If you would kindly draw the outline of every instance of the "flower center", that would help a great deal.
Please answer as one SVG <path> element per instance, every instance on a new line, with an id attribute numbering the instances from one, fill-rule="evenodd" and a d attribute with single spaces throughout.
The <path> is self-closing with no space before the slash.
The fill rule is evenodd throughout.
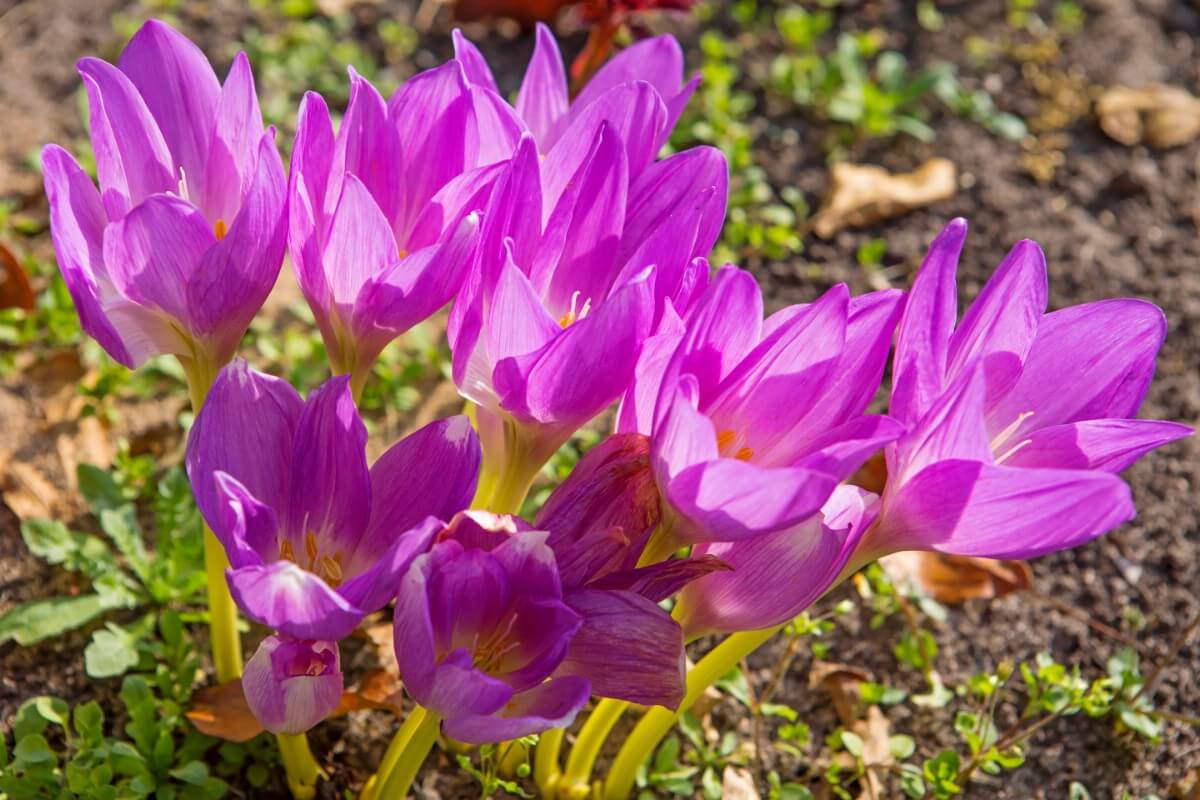
<path id="1" fill-rule="evenodd" d="M 473 663 L 476 668 L 486 673 L 493 674 L 500 669 L 504 659 L 511 651 L 518 647 L 518 643 L 511 638 L 511 634 L 517 620 L 518 614 L 510 613 L 504 627 L 497 626 L 488 638 L 481 642 L 477 639 L 473 647 Z"/>
<path id="2" fill-rule="evenodd" d="M 225 237 L 228 231 L 227 225 L 223 219 L 218 219 L 214 226 L 214 232 L 215 238 L 219 241 Z"/>
<path id="3" fill-rule="evenodd" d="M 584 319 L 590 311 L 591 306 L 591 302 L 590 298 L 585 299 L 582 308 L 578 307 L 578 302 L 581 292 L 577 291 L 572 294 L 570 308 L 559 320 L 560 327 L 564 329 L 568 327 L 576 321 Z"/>
<path id="4" fill-rule="evenodd" d="M 297 559 L 294 548 L 290 540 L 285 538 L 279 544 L 279 558 L 291 561 L 307 571 L 315 574 L 335 589 L 344 580 L 344 574 L 341 562 L 342 555 L 339 551 L 331 555 L 326 555 L 321 553 L 318 545 L 316 533 L 310 530 L 304 540 L 305 551 L 303 559 Z"/>
<path id="5" fill-rule="evenodd" d="M 328 672 L 326 663 L 318 654 L 310 652 L 291 661 L 286 668 L 287 677 L 320 677 Z"/>
<path id="6" fill-rule="evenodd" d="M 750 461 L 754 455 L 754 450 L 746 446 L 744 434 L 731 430 L 725 430 L 717 433 L 716 440 L 719 454 L 723 457 L 730 457 L 744 461 Z"/>

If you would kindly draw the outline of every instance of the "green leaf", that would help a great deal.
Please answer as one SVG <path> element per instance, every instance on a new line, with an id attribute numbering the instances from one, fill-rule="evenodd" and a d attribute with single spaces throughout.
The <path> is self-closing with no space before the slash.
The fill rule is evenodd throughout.
<path id="1" fill-rule="evenodd" d="M 850 754 L 856 758 L 861 758 L 864 751 L 864 741 L 857 735 L 848 731 L 842 731 L 840 735 L 842 745 Z"/>
<path id="2" fill-rule="evenodd" d="M 681 744 L 680 739 L 676 736 L 670 735 L 659 748 L 655 757 L 654 766 L 654 772 L 663 773 L 668 772 L 676 766 L 677 761 L 681 748 Z"/>
<path id="3" fill-rule="evenodd" d="M 911 736 L 900 734 L 889 736 L 889 750 L 894 759 L 898 761 L 902 761 L 910 757 L 915 751 L 915 741 Z"/>
<path id="4" fill-rule="evenodd" d="M 90 742 L 97 742 L 102 739 L 103 733 L 104 714 L 99 704 L 95 700 L 76 706 L 73 716 L 74 728 L 81 737 Z"/>
<path id="5" fill-rule="evenodd" d="M 91 641 L 85 649 L 84 654 L 86 671 L 89 676 L 95 678 L 108 678 L 122 675 L 137 664 L 139 660 L 136 637 L 128 631 L 116 625 L 110 623 L 106 628 L 95 632 Z"/>
<path id="6" fill-rule="evenodd" d="M 129 502 L 115 478 L 113 472 L 87 463 L 77 465 L 76 475 L 79 490 L 95 514 L 107 509 L 116 508 Z"/>
<path id="7" fill-rule="evenodd" d="M 118 569 L 116 562 L 111 551 L 101 538 L 94 536 L 73 532 L 60 522 L 47 520 L 34 519 L 23 522 L 21 526 L 22 537 L 32 552 L 49 563 L 63 566 L 68 569 L 81 572 L 90 578 L 94 579 Z"/>
<path id="8" fill-rule="evenodd" d="M 132 504 L 126 504 L 118 508 L 102 510 L 99 516 L 101 527 L 110 538 L 127 561 L 134 572 L 143 583 L 147 583 L 151 578 L 151 569 L 138 523 L 135 509 Z"/>
<path id="9" fill-rule="evenodd" d="M 24 647 L 82 626 L 106 611 L 121 606 L 109 598 L 96 593 L 72 597 L 58 597 L 33 601 L 19 605 L 0 616 L 0 644 L 11 639 Z"/>
<path id="10" fill-rule="evenodd" d="M 188 784 L 199 785 L 205 782 L 209 776 L 209 771 L 207 766 L 203 763 L 199 761 L 191 761 L 183 766 L 170 770 L 169 775 L 177 780 Z"/>
<path id="11" fill-rule="evenodd" d="M 34 765 L 50 763 L 57 761 L 57 755 L 51 748 L 45 737 L 40 734 L 31 734 L 20 739 L 16 744 L 13 754 L 16 761 L 24 765 Z"/>

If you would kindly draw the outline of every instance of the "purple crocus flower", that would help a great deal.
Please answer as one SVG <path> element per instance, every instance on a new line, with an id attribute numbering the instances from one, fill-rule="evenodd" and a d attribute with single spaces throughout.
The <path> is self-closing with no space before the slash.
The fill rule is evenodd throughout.
<path id="1" fill-rule="evenodd" d="M 238 53 L 223 86 L 199 48 L 162 21 L 146 22 L 127 44 L 116 66 L 91 57 L 77 64 L 88 95 L 99 190 L 65 149 L 48 144 L 42 158 L 55 252 L 84 329 L 116 360 L 132 369 L 158 353 L 176 354 L 188 368 L 210 373 L 231 358 L 242 335 L 274 284 L 284 255 L 285 179 L 271 129 L 264 131 L 249 63 L 244 53 Z"/>
<path id="2" fill-rule="evenodd" d="M 325 719 L 337 708 L 344 690 L 337 642 L 297 640 L 268 635 L 247 663 L 241 680 L 244 696 L 251 711 L 265 729 L 273 733 L 294 734 L 303 733 Z"/>
<path id="3" fill-rule="evenodd" d="M 620 428 L 651 433 L 655 475 L 667 506 L 662 533 L 669 543 L 735 542 L 796 526 L 819 512 L 839 482 L 848 477 L 867 457 L 900 434 L 901 426 L 888 417 L 863 414 L 879 385 L 903 294 L 897 291 L 876 292 L 852 299 L 844 286 L 836 286 L 811 304 L 788 307 L 763 321 L 761 293 L 751 275 L 727 265 L 688 316 L 685 330 L 673 341 L 664 334 L 646 352 L 622 409 Z"/>
<path id="4" fill-rule="evenodd" d="M 467 743 L 497 742 L 568 725 L 591 694 L 587 679 L 573 675 L 550 677 L 562 661 L 571 640 L 582 624 L 581 616 L 564 603 L 554 555 L 546 543 L 547 533 L 519 529 L 513 518 L 468 511 L 452 520 L 428 554 L 419 556 L 401 580 L 395 611 L 395 648 L 401 678 L 413 699 L 442 718 L 444 733 Z"/>
<path id="5" fill-rule="evenodd" d="M 540 163 L 532 137 L 523 137 L 511 162 L 497 179 L 485 213 L 479 262 L 456 302 L 448 331 L 454 357 L 454 378 L 462 395 L 476 404 L 476 419 L 483 443 L 485 484 L 496 476 L 517 476 L 510 495 L 519 496 L 548 457 L 579 427 L 617 399 L 631 380 L 638 348 L 661 320 L 675 315 L 674 307 L 686 307 L 708 278 L 705 256 L 719 232 L 726 199 L 727 177 L 724 158 L 712 148 L 687 151 L 650 167 L 631 187 L 626 148 L 616 128 L 602 123 L 588 140 L 562 140 L 570 155 Z M 503 502 L 496 510 L 516 511 Z"/>
<path id="6" fill-rule="evenodd" d="M 683 85 L 684 56 L 678 42 L 668 34 L 639 41 L 616 55 L 597 72 L 573 100 L 569 99 L 567 76 L 561 54 L 550 28 L 538 23 L 534 51 L 517 96 L 515 113 L 524 128 L 534 136 L 539 153 L 550 154 L 561 141 L 579 137 L 580 130 L 593 129 L 602 119 L 620 127 L 631 124 L 637 127 L 638 135 L 627 139 L 630 174 L 636 176 L 648 166 L 662 147 L 699 82 L 699 75 Z M 499 98 L 499 89 L 489 67 L 479 50 L 456 29 L 454 36 L 456 58 L 471 83 Z"/>
<path id="7" fill-rule="evenodd" d="M 879 517 L 854 554 L 854 566 L 898 550 L 926 549 L 961 555 L 1023 559 L 1079 545 L 1133 517 L 1135 511 L 1128 487 L 1117 474 L 1149 451 L 1193 432 L 1187 426 L 1165 421 L 1134 419 L 1153 376 L 1156 355 L 1166 334 L 1166 319 L 1154 304 L 1134 299 L 1105 300 L 1046 313 L 1047 282 L 1045 258 L 1036 243 L 1023 240 L 1014 247 L 957 325 L 955 271 L 968 226 L 956 219 L 935 240 L 918 274 L 899 330 L 890 413 L 910 429 L 888 449 L 888 477 Z"/>
<path id="8" fill-rule="evenodd" d="M 413 77 L 387 103 L 370 83 L 352 71 L 349 106 L 335 136 L 329 110 L 321 97 L 309 91 L 302 102 L 291 174 L 289 244 L 299 282 L 320 327 L 335 373 L 352 373 L 358 388 L 378 354 L 389 342 L 446 305 L 458 290 L 474 252 L 479 224 L 478 213 L 500 166 L 488 167 L 510 158 L 521 129 L 515 119 L 498 116 L 489 99 L 470 88 L 458 62 L 453 61 Z"/>
<path id="9" fill-rule="evenodd" d="M 292 638 L 335 641 L 352 632 L 365 614 L 380 608 L 393 597 L 398 579 L 417 555 L 425 551 L 444 520 L 467 506 L 474 491 L 480 457 L 477 440 L 465 416 L 436 421 L 397 442 L 368 469 L 365 453 L 367 433 L 354 405 L 346 376 L 332 378 L 312 393 L 306 403 L 288 383 L 252 370 L 237 360 L 220 372 L 190 434 L 186 461 L 199 508 L 225 549 L 232 567 L 227 574 L 232 596 L 247 617 Z"/>
<path id="10" fill-rule="evenodd" d="M 555 555 L 566 603 L 583 619 L 556 674 L 577 674 L 589 679 L 593 694 L 642 704 L 675 708 L 685 695 L 683 633 L 678 625 L 658 604 L 695 579 L 729 567 L 717 557 L 703 556 L 667 561 L 643 567 L 636 567 L 653 530 L 660 523 L 660 501 L 650 464 L 649 440 L 640 434 L 617 434 L 596 445 L 579 461 L 569 477 L 552 492 L 535 521 L 535 527 L 549 532 L 547 543 Z"/>

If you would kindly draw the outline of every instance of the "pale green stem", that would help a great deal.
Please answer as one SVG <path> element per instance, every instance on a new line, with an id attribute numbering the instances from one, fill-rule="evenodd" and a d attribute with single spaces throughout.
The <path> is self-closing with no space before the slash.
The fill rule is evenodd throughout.
<path id="1" fill-rule="evenodd" d="M 568 757 L 565 773 L 559 783 L 559 797 L 569 800 L 586 800 L 592 793 L 591 776 L 595 762 L 608 736 L 630 703 L 612 698 L 604 698 L 594 708 L 584 724 Z"/>
<path id="2" fill-rule="evenodd" d="M 706 690 L 743 659 L 775 635 L 784 625 L 773 628 L 735 633 L 731 635 L 699 661 L 688 674 L 686 695 L 678 710 L 672 711 L 659 707 L 652 708 L 644 715 L 620 749 L 603 787 L 603 800 L 624 800 L 631 794 L 639 766 L 649 758 L 662 740 L 677 722 L 681 713 L 692 706 Z"/>
<path id="3" fill-rule="evenodd" d="M 543 800 L 552 800 L 556 795 L 558 784 L 561 774 L 559 758 L 565 735 L 565 729 L 557 728 L 542 733 L 535 748 L 534 779 Z"/>
<path id="4" fill-rule="evenodd" d="M 403 751 L 394 768 L 386 775 L 379 774 L 380 788 L 377 797 L 381 800 L 400 800 L 408 796 L 409 790 L 421 766 L 426 759 L 438 736 L 441 719 L 438 715 L 419 707 L 412 713 L 421 715 Z"/>
<path id="5" fill-rule="evenodd" d="M 287 776 L 287 783 L 295 800 L 310 800 L 316 796 L 316 785 L 323 773 L 312 755 L 305 733 L 295 735 L 277 734 L 276 737 Z"/>
<path id="6" fill-rule="evenodd" d="M 360 794 L 359 800 L 374 800 L 383 780 L 395 770 L 415 730 L 420 726 L 426 715 L 425 710 L 418 706 L 410 713 L 401 727 L 394 736 L 376 772 L 368 781 Z"/>

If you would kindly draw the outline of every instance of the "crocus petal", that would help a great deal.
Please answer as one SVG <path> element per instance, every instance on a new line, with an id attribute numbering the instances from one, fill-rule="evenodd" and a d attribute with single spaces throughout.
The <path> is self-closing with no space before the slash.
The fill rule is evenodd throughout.
<path id="1" fill-rule="evenodd" d="M 508 167 L 507 163 L 495 163 L 468 171 L 454 178 L 441 188 L 422 212 L 410 233 L 407 249 L 411 252 L 435 243 L 441 239 L 445 231 L 454 229 L 470 214 L 477 213 L 485 208 L 497 181 Z"/>
<path id="2" fill-rule="evenodd" d="M 664 384 L 664 376 L 685 331 L 685 326 L 672 307 L 668 307 L 655 333 L 644 341 L 635 369 L 635 377 L 622 400 L 618 413 L 615 431 L 619 433 L 637 432 L 649 435 L 653 430 L 656 409 Z"/>
<path id="3" fill-rule="evenodd" d="M 216 472 L 213 476 L 217 488 L 216 492 L 219 509 L 217 522 L 210 526 L 225 550 L 231 566 L 236 569 L 247 566 L 258 566 L 265 562 L 277 560 L 279 556 L 277 518 L 273 509 L 257 500 L 235 477 L 223 472 Z"/>
<path id="4" fill-rule="evenodd" d="M 301 102 L 296 135 L 291 158 L 291 172 L 288 193 L 288 247 L 297 281 L 324 334 L 329 327 L 328 316 L 330 311 L 331 293 L 323 268 L 322 247 L 328 223 L 325 208 L 326 191 L 334 148 L 334 136 L 331 118 L 324 100 L 314 92 L 306 92 Z"/>
<path id="5" fill-rule="evenodd" d="M 900 322 L 892 372 L 894 382 L 889 412 L 902 423 L 909 424 L 918 420 L 941 393 L 944 386 L 951 336 L 957 316 L 957 295 L 955 272 L 967 231 L 966 220 L 956 219 L 947 225 L 933 242 L 918 272 Z"/>
<path id="6" fill-rule="evenodd" d="M 566 656 L 555 675 L 580 675 L 590 681 L 592 694 L 602 697 L 610 697 L 644 705 L 661 705 L 674 710 L 683 698 L 685 669 L 682 631 L 677 623 L 652 601 L 629 591 L 583 591 L 570 594 L 567 602 L 585 621 L 571 640 Z"/>
<path id="7" fill-rule="evenodd" d="M 267 565 L 228 570 L 226 574 L 231 594 L 235 602 L 248 618 L 287 636 L 300 639 L 317 639 L 336 641 L 350 634 L 363 618 L 364 612 L 346 601 L 320 578 L 289 561 L 278 561 Z"/>
<path id="8" fill-rule="evenodd" d="M 567 727 L 572 723 L 577 713 L 587 702 L 590 692 L 588 681 L 573 675 L 553 679 L 514 696 L 504 707 L 502 712 L 487 716 L 463 716 L 444 720 L 442 729 L 447 736 L 466 743 L 478 744 L 508 740 L 555 728 Z"/>
<path id="9" fill-rule="evenodd" d="M 585 112 L 590 105 L 602 99 L 610 89 L 633 81 L 644 80 L 650 81 L 662 99 L 672 98 L 679 92 L 683 79 L 683 54 L 680 46 L 673 36 L 663 35 L 642 40 L 621 51 L 599 69 L 579 93 L 572 105 L 572 115 L 577 116 Z"/>
<path id="10" fill-rule="evenodd" d="M 795 466 L 821 471 L 834 476 L 841 480 L 847 479 L 872 455 L 891 442 L 899 438 L 905 431 L 904 427 L 890 417 L 869 415 L 855 418 L 816 437 L 809 444 L 810 451 L 795 462 Z"/>
<path id="11" fill-rule="evenodd" d="M 559 125 L 566 116 L 568 107 L 567 82 L 561 55 L 554 36 L 544 24 L 538 23 L 536 29 L 535 47 L 520 88 L 516 102 L 516 111 L 525 122 L 542 147 L 543 152 L 548 151 L 555 140 Z"/>
<path id="12" fill-rule="evenodd" d="M 342 698 L 343 676 L 336 642 L 286 639 L 269 635 L 246 664 L 242 680 L 242 688 L 250 710 L 266 729 L 274 733 L 297 734 L 303 733 L 333 713 Z"/>
<path id="13" fill-rule="evenodd" d="M 226 236 L 206 251 L 187 288 L 193 318 L 198 332 L 213 339 L 214 361 L 222 363 L 232 356 L 245 331 L 276 283 L 282 264 L 286 243 L 286 185 L 282 165 L 270 131 L 259 140 L 257 162 L 241 206 Z"/>
<path id="14" fill-rule="evenodd" d="M 889 477 L 900 483 L 929 464 L 948 459 L 968 459 L 988 463 L 994 459 L 983 414 L 985 387 L 983 365 L 976 362 L 961 372 L 941 396 L 937 398 L 923 417 L 915 423 L 890 451 L 888 467 Z"/>
<path id="15" fill-rule="evenodd" d="M 667 143 L 674 128 L 694 93 L 700 85 L 702 78 L 701 74 L 696 74 L 673 96 L 664 96 L 667 110 L 667 118 L 663 129 L 660 133 L 655 145 L 656 152 L 660 151 Z"/>
<path id="16" fill-rule="evenodd" d="M 517 607 L 512 626 L 506 628 L 509 638 L 517 645 L 501 658 L 494 671 L 502 676 L 504 681 L 517 692 L 528 690 L 543 682 L 561 664 L 583 623 L 582 615 L 556 597 L 532 602 L 524 602 Z M 549 563 L 553 564 L 552 554 Z"/>
<path id="17" fill-rule="evenodd" d="M 478 439 L 466 417 L 456 416 L 433 422 L 398 441 L 383 454 L 370 469 L 371 515 L 367 530 L 354 553 L 368 562 L 396 537 L 430 516 L 447 521 L 469 505 L 475 491 L 481 455 Z"/>
<path id="18" fill-rule="evenodd" d="M 648 334 L 653 313 L 652 273 L 628 284 L 606 300 L 593 313 L 571 325 L 544 348 L 524 377 L 524 392 L 518 407 L 521 412 L 542 423 L 559 423 L 569 426 L 581 425 L 617 399 L 631 381 L 635 361 L 629 355 L 636 352 Z M 507 392 L 502 396 L 507 409 L 513 394 Z M 503 365 L 497 366 L 497 379 Z"/>
<path id="19" fill-rule="evenodd" d="M 1193 430 L 1188 426 L 1166 421 L 1130 419 L 1100 419 L 1052 426 L 1032 431 L 1004 460 L 1003 465 L 1013 467 L 1045 467 L 1071 469 L 1096 469 L 1116 473 L 1128 468 L 1143 455 L 1163 445 L 1192 434 Z"/>
<path id="20" fill-rule="evenodd" d="M 689 583 L 713 572 L 729 570 L 730 566 L 716 556 L 706 556 L 672 559 L 643 567 L 610 573 L 589 584 L 589 588 L 600 589 L 617 589 L 635 593 L 655 603 L 659 603 L 673 595 Z"/>
<path id="21" fill-rule="evenodd" d="M 103 233 L 107 220 L 99 194 L 90 179 L 70 154 L 57 145 L 49 145 L 43 150 L 42 159 L 45 187 L 50 209 L 51 235 L 58 264 L 77 311 L 83 330 L 97 340 L 116 361 L 132 369 L 139 365 L 128 349 L 120 334 L 103 310 L 101 281 L 107 282 L 107 276 L 103 269 Z M 108 295 L 116 295 L 110 285 Z"/>
<path id="22" fill-rule="evenodd" d="M 895 495 L 886 499 L 878 527 L 869 534 L 869 550 L 877 556 L 901 550 L 933 550 L 950 554 L 1001 559 L 1026 559 L 1082 544 L 1133 518 L 1135 511 L 1128 487 L 1117 476 L 1102 472 L 1053 469 L 1020 469 L 952 459 L 929 466 L 901 486 Z"/>
<path id="23" fill-rule="evenodd" d="M 691 466 L 714 461 L 719 457 L 717 446 L 717 432 L 709 418 L 698 411 L 699 385 L 694 375 L 684 375 L 673 385 L 664 385 L 664 393 L 659 401 L 659 421 L 655 422 L 652 443 L 652 462 L 659 486 L 665 488 L 676 475 Z"/>
<path id="24" fill-rule="evenodd" d="M 367 281 L 400 260 L 399 249 L 387 219 L 367 188 L 354 174 L 348 174 L 343 183 L 342 195 L 331 223 L 328 240 L 324 252 L 326 277 L 329 283 L 334 302 L 346 319 L 350 318 L 354 304 Z"/>
<path id="25" fill-rule="evenodd" d="M 192 331 L 192 316 L 188 301 L 188 284 L 205 254 L 217 242 L 205 218 L 189 203 L 169 195 L 154 195 L 144 201 L 123 218 L 106 228 L 104 238 L 104 258 L 114 284 L 121 294 L 137 304 L 160 310 L 175 320 L 188 332 Z"/>
<path id="26" fill-rule="evenodd" d="M 455 58 L 460 64 L 467 79 L 471 84 L 478 85 L 493 92 L 499 94 L 499 89 L 485 59 L 476 46 L 456 28 L 452 33 Z"/>
<path id="27" fill-rule="evenodd" d="M 155 193 L 178 191 L 180 177 L 176 174 L 173 160 L 156 122 L 138 91 L 123 73 L 100 59 L 84 58 L 77 65 L 89 99 L 89 123 L 103 203 L 109 218 L 118 219 L 147 197 Z"/>
<path id="28" fill-rule="evenodd" d="M 704 545 L 698 551 L 727 561 L 732 570 L 715 572 L 688 585 L 680 594 L 677 616 L 689 640 L 705 633 L 729 632 L 767 628 L 791 619 L 812 604 L 832 586 L 852 553 L 866 523 L 868 502 L 875 497 L 854 487 L 842 486 L 833 495 L 820 514 L 791 527 L 743 542 Z"/>
<path id="29" fill-rule="evenodd" d="M 641 175 L 633 175 L 627 207 L 627 220 L 616 262 L 624 263 L 652 230 L 658 227 L 690 198 L 704 196 L 708 198 L 695 239 L 693 256 L 706 256 L 717 240 L 724 224 L 728 190 L 728 163 L 719 149 L 705 146 L 689 149 L 652 164 Z"/>
<path id="30" fill-rule="evenodd" d="M 530 281 L 513 260 L 510 247 L 505 266 L 500 275 L 491 303 L 489 323 L 487 327 L 487 351 L 491 360 L 497 362 L 503 359 L 527 354 L 540 349 L 563 332 L 558 322 L 547 312 Z"/>
<path id="31" fill-rule="evenodd" d="M 121 54 L 118 66 L 136 87 L 156 121 L 175 163 L 183 170 L 191 197 L 199 196 L 202 190 L 210 139 L 220 102 L 221 88 L 213 69 L 201 50 L 185 36 L 161 21 L 149 19 L 133 36 Z"/>
<path id="32" fill-rule="evenodd" d="M 1166 320 L 1160 308 L 1148 302 L 1132 299 L 1116 299 L 1069 307 L 1044 316 L 1018 380 L 1001 400 L 988 410 L 991 433 L 1006 429 L 1021 414 L 1032 411 L 1011 434 L 1014 443 L 1033 429 L 1091 419 L 1135 417 L 1153 375 L 1156 355 L 1166 334 Z"/>
<path id="33" fill-rule="evenodd" d="M 203 175 L 204 187 L 200 204 L 211 223 L 223 222 L 229 224 L 237 214 L 243 190 L 249 185 L 256 161 L 254 157 L 264 131 L 251 68 L 245 53 L 241 52 L 235 58 L 221 92 Z"/>
<path id="34" fill-rule="evenodd" d="M 442 530 L 444 524 L 435 517 L 429 517 L 411 527 L 390 529 L 387 537 L 379 536 L 371 543 L 377 550 L 366 552 L 361 546 L 345 560 L 344 569 L 355 576 L 337 588 L 338 593 L 350 604 L 368 613 L 378 610 L 394 598 L 401 579 L 416 558 L 428 550 L 436 534 Z"/>
<path id="35" fill-rule="evenodd" d="M 332 213 L 334 201 L 340 206 L 344 201 L 346 190 L 343 182 L 353 174 L 377 207 L 390 228 L 402 212 L 403 200 L 397 174 L 409 166 L 396 131 L 390 121 L 387 106 L 378 91 L 350 67 L 351 88 L 348 106 L 338 130 L 330 170 L 330 180 L 325 197 L 325 213 Z"/>
<path id="36" fill-rule="evenodd" d="M 435 668 L 427 691 L 414 693 L 414 697 L 423 706 L 448 719 L 455 719 L 471 715 L 489 714 L 503 707 L 513 696 L 513 690 L 504 682 L 474 667 L 466 650 L 459 650 L 451 653 Z M 405 673 L 401 670 L 402 679 Z"/>
<path id="37" fill-rule="evenodd" d="M 393 618 L 393 639 L 399 674 L 409 693 L 420 703 L 427 699 L 432 689 L 437 658 L 428 598 L 428 574 L 431 569 L 432 556 L 427 554 L 418 557 L 406 572 L 400 577 Z"/>
<path id="38" fill-rule="evenodd" d="M 285 529 L 294 539 L 297 554 L 305 551 L 304 537 L 313 533 L 318 543 L 336 552 L 352 552 L 358 544 L 370 515 L 370 479 L 365 456 L 367 433 L 351 394 L 348 376 L 337 376 L 327 381 L 311 393 L 297 422 Z"/>
<path id="39" fill-rule="evenodd" d="M 494 91 L 472 84 L 469 88 L 470 101 L 469 118 L 464 146 L 464 167 L 485 166 L 508 160 L 512 155 L 520 138 L 528 133 L 526 126 L 511 105 Z"/>
<path id="40" fill-rule="evenodd" d="M 763 468 L 745 461 L 723 458 L 687 468 L 674 477 L 665 488 L 666 500 L 692 524 L 680 531 L 680 538 L 686 541 L 737 541 L 795 525 L 817 512 L 829 497 L 839 480 L 826 473 L 800 468 Z"/>
<path id="41" fill-rule="evenodd" d="M 259 502 L 279 511 L 286 506 L 292 465 L 292 452 L 295 432 L 304 404 L 294 388 L 284 380 L 252 370 L 244 361 L 237 359 L 220 371 L 189 433 L 186 459 L 187 469 L 199 510 L 215 529 L 221 522 L 221 502 L 214 474 L 221 472 L 230 474 Z"/>
<path id="42" fill-rule="evenodd" d="M 1045 258 L 1038 244 L 1027 240 L 1016 244 L 988 281 L 976 300 L 966 312 L 950 340 L 947 368 L 947 380 L 951 379 L 972 360 L 979 359 L 984 362 L 989 398 L 1001 396 L 1018 377 L 1023 362 L 1034 340 L 1040 320 L 1045 311 L 1048 291 Z"/>

